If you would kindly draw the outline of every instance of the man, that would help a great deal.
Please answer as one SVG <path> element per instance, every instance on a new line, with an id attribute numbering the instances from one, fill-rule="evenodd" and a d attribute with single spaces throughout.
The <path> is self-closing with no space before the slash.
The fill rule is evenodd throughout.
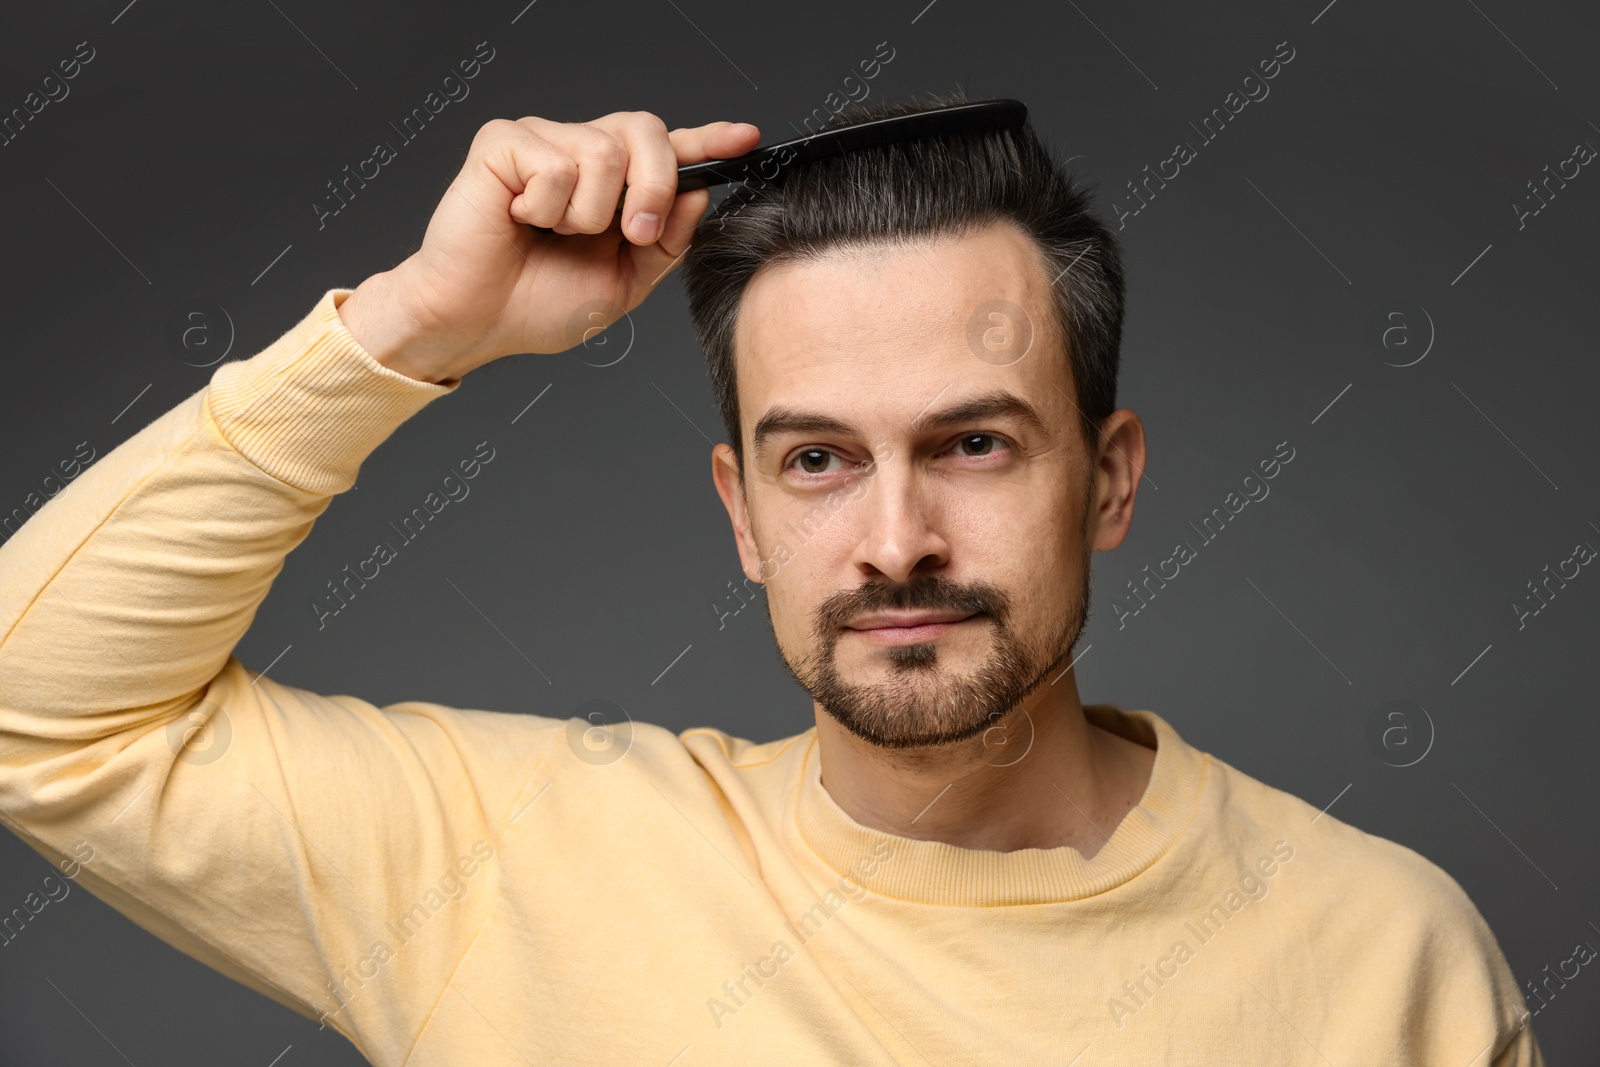
<path id="1" fill-rule="evenodd" d="M 637 111 L 569 125 L 533 117 L 484 125 L 413 257 L 351 290 L 335 289 L 263 353 L 219 367 L 212 381 L 83 473 L 0 550 L 0 811 L 7 826 L 52 860 L 87 841 L 80 882 L 146 928 L 209 965 L 344 1034 L 375 1064 L 1424 1064 L 1457 1067 L 1543 1064 L 1516 986 L 1493 935 L 1456 881 L 1414 851 L 1368 835 L 1191 747 L 1156 713 L 1079 703 L 1070 657 L 1088 610 L 1089 551 L 1114 549 L 1127 534 L 1146 454 L 1139 418 L 1114 404 L 1123 283 L 1116 244 L 1028 127 L 860 150 L 738 189 L 708 218 L 706 191 L 676 192 L 676 166 L 750 151 L 759 131 L 726 122 L 676 131 Z M 816 701 L 816 728 L 770 744 L 636 723 L 626 738 L 577 720 L 319 695 L 255 675 L 230 655 L 287 554 L 396 426 L 494 358 L 569 349 L 588 309 L 631 310 L 685 257 L 686 289 L 731 439 L 711 459 L 747 578 L 763 584 L 781 658 Z"/>

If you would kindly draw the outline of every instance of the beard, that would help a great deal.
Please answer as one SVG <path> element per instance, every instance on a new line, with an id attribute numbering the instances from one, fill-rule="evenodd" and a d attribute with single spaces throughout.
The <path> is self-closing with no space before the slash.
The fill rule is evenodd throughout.
<path id="1" fill-rule="evenodd" d="M 1079 594 L 1059 619 L 1059 626 L 1029 639 L 1017 634 L 1012 623 L 1014 601 L 1001 587 L 981 582 L 958 585 L 936 575 L 920 575 L 905 585 L 876 581 L 830 596 L 816 610 L 809 648 L 793 660 L 778 642 L 778 652 L 787 670 L 827 714 L 857 737 L 885 749 L 921 748 L 965 741 L 994 728 L 1070 656 L 1082 633 L 1090 605 L 1090 551 L 1085 543 L 1080 569 Z M 989 621 L 992 647 L 982 666 L 970 673 L 952 672 L 943 662 L 936 640 L 877 649 L 887 660 L 890 679 L 880 684 L 852 684 L 839 675 L 835 646 L 847 621 L 862 614 L 883 610 L 942 610 L 977 613 L 971 622 Z"/>

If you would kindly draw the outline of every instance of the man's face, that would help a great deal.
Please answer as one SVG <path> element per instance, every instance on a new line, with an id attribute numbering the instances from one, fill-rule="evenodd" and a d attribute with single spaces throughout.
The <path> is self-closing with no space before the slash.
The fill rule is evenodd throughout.
<path id="1" fill-rule="evenodd" d="M 745 290 L 735 337 L 746 462 L 742 495 L 728 446 L 718 445 L 713 471 L 738 536 L 745 573 L 767 585 L 769 617 L 782 661 L 820 707 L 854 734 L 882 747 L 907 748 L 966 740 L 994 727 L 1033 690 L 1067 665 L 1088 607 L 1090 541 L 1098 510 L 1096 464 L 1083 445 L 1063 343 L 1054 326 L 1049 276 L 1027 236 L 1002 223 L 965 238 L 926 240 L 907 250 L 875 246 L 760 270 Z M 973 312 L 997 299 L 1021 309 L 1029 323 L 982 318 L 990 347 L 971 342 Z M 876 628 L 881 614 L 934 614 L 944 622 L 888 630 Z M 1024 356 L 1018 348 L 1030 322 L 1033 342 Z M 951 411 L 981 401 L 975 410 L 954 418 Z"/>

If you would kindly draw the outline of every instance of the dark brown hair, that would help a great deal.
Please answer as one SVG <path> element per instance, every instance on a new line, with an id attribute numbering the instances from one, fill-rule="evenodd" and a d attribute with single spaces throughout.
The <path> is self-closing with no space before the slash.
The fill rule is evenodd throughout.
<path id="1" fill-rule="evenodd" d="M 744 288 L 765 264 L 824 257 L 832 250 L 864 243 L 896 244 L 931 236 L 962 236 L 1004 219 L 1018 225 L 1036 244 L 1051 276 L 1058 335 L 1065 338 L 1072 381 L 1076 384 L 1082 436 L 1094 456 L 1101 422 L 1114 410 L 1125 287 L 1118 241 L 1090 208 L 1090 193 L 1072 179 L 1037 136 L 1030 121 L 1017 131 L 1000 129 L 942 136 L 861 149 L 816 161 L 790 163 L 769 182 L 760 178 L 737 185 L 699 224 L 684 263 L 683 280 L 695 329 L 706 358 L 717 402 L 742 472 L 743 450 L 733 345 L 734 329 Z M 916 102 L 847 104 L 824 128 L 968 101 L 960 90 Z"/>

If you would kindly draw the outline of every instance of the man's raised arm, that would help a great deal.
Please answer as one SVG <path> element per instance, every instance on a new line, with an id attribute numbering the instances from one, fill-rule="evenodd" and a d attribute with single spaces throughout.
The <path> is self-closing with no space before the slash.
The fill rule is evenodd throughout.
<path id="1" fill-rule="evenodd" d="M 726 123 L 669 132 L 656 117 L 634 111 L 583 123 L 495 120 L 482 127 L 413 257 L 351 291 L 330 289 L 301 321 L 256 356 L 220 366 L 209 384 L 156 419 L 69 484 L 0 548 L 0 822 L 50 859 L 73 864 L 80 884 L 176 947 L 304 1014 L 324 1017 L 373 1058 L 399 1060 L 494 895 L 493 841 L 562 723 L 412 702 L 386 706 L 292 688 L 247 669 L 231 654 L 284 562 L 334 496 L 353 485 L 361 461 L 404 421 L 484 362 L 513 353 L 564 351 L 572 310 L 596 300 L 619 316 L 637 306 L 678 260 L 709 200 L 705 190 L 676 194 L 676 165 L 747 152 L 758 131 Z M 345 1004 L 340 983 L 369 959 L 381 932 L 445 871 L 480 873 L 471 893 L 384 967 L 384 992 Z M 189 743 L 197 729 L 211 731 L 207 747 Z"/>

